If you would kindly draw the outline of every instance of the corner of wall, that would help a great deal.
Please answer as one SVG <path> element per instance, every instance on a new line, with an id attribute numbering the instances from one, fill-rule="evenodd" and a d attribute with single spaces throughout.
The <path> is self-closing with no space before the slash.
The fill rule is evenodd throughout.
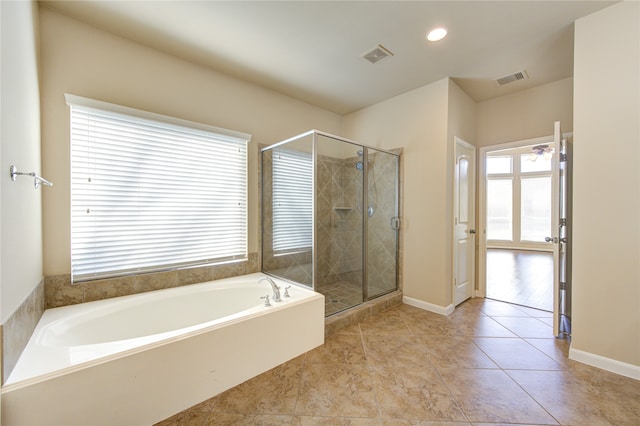
<path id="1" fill-rule="evenodd" d="M 574 105 L 573 235 L 572 358 L 611 369 L 620 367 L 637 371 L 640 366 L 640 245 L 640 176 L 638 165 L 640 158 L 640 79 L 640 2 L 623 0 L 575 21 L 574 62 Z M 603 141 L 607 141 L 607 149 L 603 149 Z M 593 236 L 598 236 L 596 245 Z"/>
<path id="2" fill-rule="evenodd" d="M 3 375 L 7 376 L 22 350 L 22 330 L 30 334 L 34 317 L 40 319 L 35 300 L 43 299 L 42 266 L 42 189 L 34 189 L 33 180 L 22 178 L 14 182 L 9 179 L 0 179 L 0 284 L 3 337 L 2 361 L 4 366 Z M 1 2 L 0 20 L 2 57 L 0 77 L 2 105 L 11 105 L 10 115 L 5 111 L 0 117 L 0 170 L 8 170 L 10 165 L 16 165 L 19 170 L 40 172 L 41 161 L 39 56 L 38 5 L 32 1 L 18 2 Z"/>

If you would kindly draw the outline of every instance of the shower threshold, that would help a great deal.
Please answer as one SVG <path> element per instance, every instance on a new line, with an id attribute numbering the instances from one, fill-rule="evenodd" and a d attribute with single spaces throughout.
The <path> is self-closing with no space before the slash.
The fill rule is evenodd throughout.
<path id="1" fill-rule="evenodd" d="M 327 317 L 354 307 L 362 304 L 362 288 L 360 284 L 355 284 L 351 282 L 342 280 L 329 284 L 322 284 L 318 291 L 325 296 L 325 316 Z M 370 291 L 376 298 L 390 292 L 395 291 L 395 289 L 389 290 L 385 289 L 371 288 Z"/>
<path id="2" fill-rule="evenodd" d="M 402 294 L 401 290 L 394 290 L 365 302 L 330 315 L 325 312 L 325 336 L 328 336 L 359 322 L 369 319 L 372 316 L 402 303 Z"/>

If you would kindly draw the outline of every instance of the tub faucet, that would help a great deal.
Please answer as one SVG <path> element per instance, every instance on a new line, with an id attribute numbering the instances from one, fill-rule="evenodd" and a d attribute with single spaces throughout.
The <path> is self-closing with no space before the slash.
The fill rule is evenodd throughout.
<path id="1" fill-rule="evenodd" d="M 271 278 L 267 277 L 263 277 L 258 280 L 258 282 L 265 280 L 271 285 L 271 286 L 273 290 L 273 300 L 276 302 L 281 302 L 282 300 L 280 294 L 280 288 Z"/>

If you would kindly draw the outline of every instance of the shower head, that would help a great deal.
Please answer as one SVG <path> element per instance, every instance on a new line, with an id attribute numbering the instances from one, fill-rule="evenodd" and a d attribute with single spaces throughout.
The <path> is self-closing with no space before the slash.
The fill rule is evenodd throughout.
<path id="1" fill-rule="evenodd" d="M 361 157 L 363 156 L 363 150 L 361 149 L 357 151 L 357 155 Z"/>

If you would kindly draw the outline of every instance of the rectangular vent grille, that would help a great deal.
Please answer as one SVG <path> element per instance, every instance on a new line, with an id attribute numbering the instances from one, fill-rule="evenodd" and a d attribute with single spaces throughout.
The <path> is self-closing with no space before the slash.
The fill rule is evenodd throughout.
<path id="1" fill-rule="evenodd" d="M 528 78 L 527 72 L 523 70 L 503 77 L 496 80 L 499 84 L 499 85 L 503 85 L 516 81 L 526 79 Z"/>
<path id="2" fill-rule="evenodd" d="M 377 45 L 374 49 L 363 54 L 362 57 L 371 63 L 374 64 L 390 56 L 394 56 L 392 52 L 381 45 Z"/>

